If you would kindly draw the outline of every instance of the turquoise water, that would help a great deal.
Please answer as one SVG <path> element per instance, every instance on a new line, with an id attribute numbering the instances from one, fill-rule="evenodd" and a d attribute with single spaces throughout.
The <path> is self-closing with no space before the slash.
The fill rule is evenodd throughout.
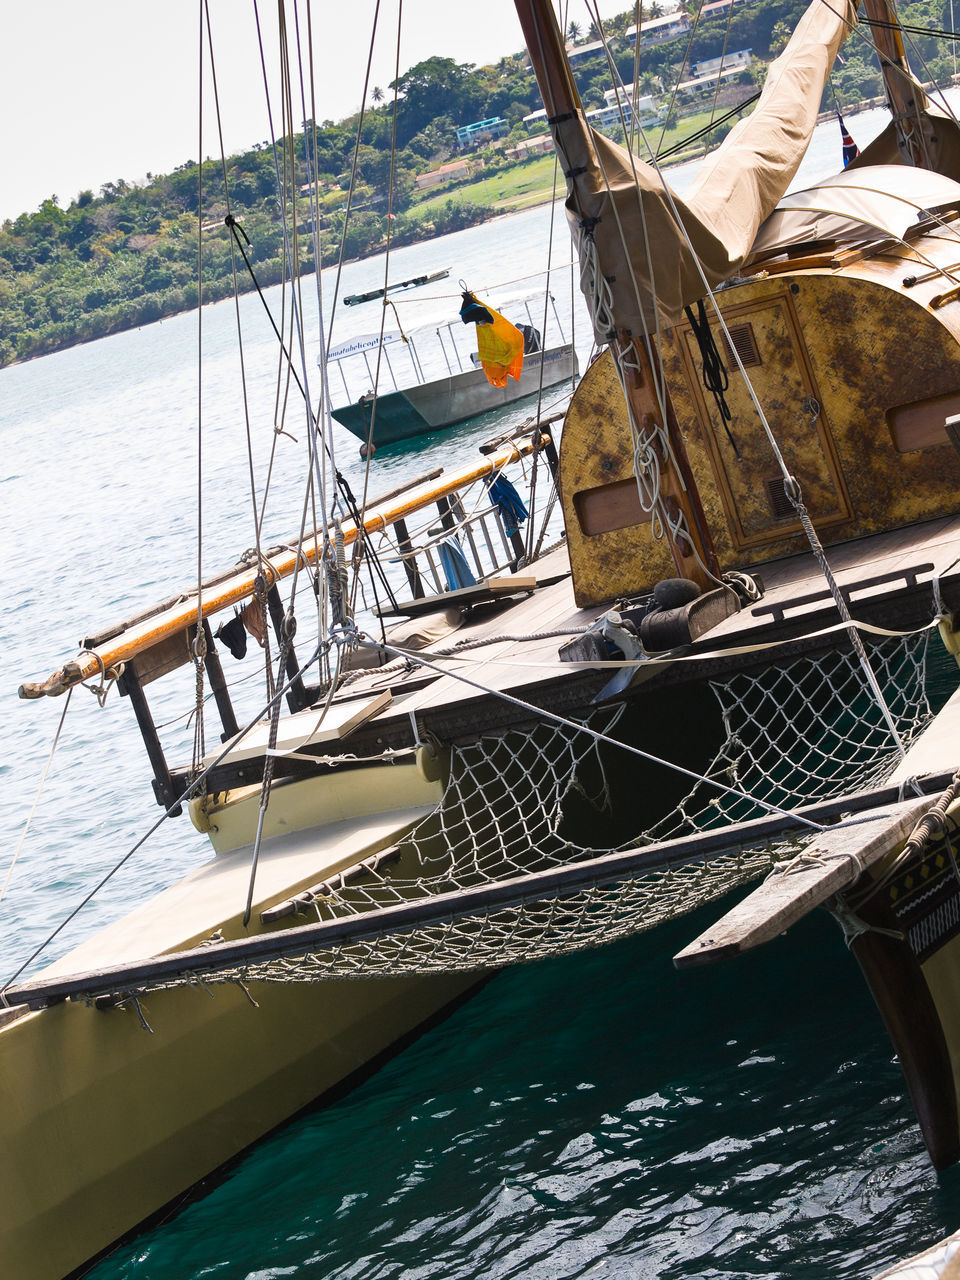
<path id="1" fill-rule="evenodd" d="M 884 1031 L 835 926 L 825 917 L 812 918 L 758 956 L 682 976 L 670 966 L 670 955 L 712 919 L 701 913 L 664 930 L 606 950 L 505 972 L 346 1099 L 292 1123 L 231 1169 L 213 1192 L 96 1268 L 95 1280 L 316 1276 L 339 1280 L 621 1277 L 673 1280 L 713 1277 L 863 1278 L 954 1228 L 960 1216 L 960 1174 L 935 1177 L 926 1159 Z"/>
<path id="2" fill-rule="evenodd" d="M 832 923 L 817 915 L 757 955 L 711 970 L 677 975 L 669 959 L 720 911 L 711 910 L 613 948 L 503 973 L 346 1098 L 294 1121 L 232 1166 L 208 1193 L 95 1268 L 95 1280 L 254 1280 L 297 1275 L 357 1280 L 489 1277 L 867 1277 L 960 1225 L 960 1175 L 932 1173 L 879 1018 Z M 184 316 L 0 373 L 0 543 L 3 547 L 0 646 L 6 661 L 0 713 L 0 887 L 4 882 L 62 710 L 62 702 L 19 703 L 18 681 L 43 677 L 70 656 L 82 634 L 194 580 L 198 436 L 203 435 L 205 573 L 227 565 L 253 542 L 231 305 L 204 311 L 205 377 L 202 415 L 196 411 L 196 317 Z M 128 709 L 113 694 L 102 711 L 82 689 L 75 694 L 37 816 L 0 905 L 0 982 L 8 979 L 156 817 L 142 747 Z M 493 282 L 525 280 L 545 267 L 549 211 L 536 211 L 398 253 L 393 275 L 402 278 L 448 266 L 480 293 Z M 44 952 L 51 959 L 206 857 L 203 841 L 183 823 L 165 827 Z M 242 301 L 259 492 L 273 435 L 273 344 L 254 297 Z M 378 456 L 369 482 L 374 493 L 430 468 L 471 463 L 489 422 L 430 437 L 419 450 Z M 304 433 L 291 421 L 281 443 L 265 523 L 267 542 L 298 526 Z M 457 308 L 459 296 L 431 291 L 405 301 L 404 321 L 414 324 Z M 337 459 L 357 493 L 364 482 L 354 440 L 340 431 Z M 375 261 L 348 267 L 343 291 L 375 287 L 382 265 Z M 158 721 L 172 720 L 186 705 L 159 685 L 150 689 Z M 337 340 L 369 330 L 377 314 L 357 307 L 346 314 Z M 172 722 L 162 731 L 175 759 L 186 755 L 191 726 Z M 580 310 L 575 335 L 585 361 L 590 339 Z M 569 276 L 553 285 L 561 312 Z"/>

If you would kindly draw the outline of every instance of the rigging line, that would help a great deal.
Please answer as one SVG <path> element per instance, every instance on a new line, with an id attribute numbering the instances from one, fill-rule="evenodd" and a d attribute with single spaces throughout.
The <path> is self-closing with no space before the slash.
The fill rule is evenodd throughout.
<path id="1" fill-rule="evenodd" d="M 275 321 L 266 298 L 253 270 L 252 265 L 242 243 L 239 238 L 241 234 L 246 238 L 241 225 L 232 219 L 231 230 L 237 240 L 237 246 L 243 258 L 274 333 L 278 340 L 282 354 L 288 363 L 292 377 L 301 394 L 305 399 L 305 392 L 284 339 Z M 355 501 L 349 493 L 349 487 L 341 472 L 336 471 L 337 482 L 343 492 L 351 518 L 357 518 L 359 514 L 356 510 Z M 329 518 L 322 527 L 326 530 L 329 526 Z M 326 534 L 324 541 L 325 545 L 330 534 Z M 321 526 L 317 526 L 316 533 Z M 326 449 L 326 440 L 323 445 Z M 325 516 L 325 511 L 320 512 Z"/>
<path id="2" fill-rule="evenodd" d="M 285 22 L 283 36 L 285 74 L 283 82 L 283 98 L 289 126 L 289 162 L 290 200 L 293 217 L 293 252 L 289 267 L 291 278 L 291 334 L 296 332 L 300 361 L 307 429 L 309 438 L 308 453 L 315 469 L 318 493 L 322 514 L 327 511 L 327 487 L 326 464 L 328 458 L 335 475 L 337 471 L 334 454 L 334 443 L 332 437 L 326 439 L 323 453 L 316 449 L 313 434 L 318 424 L 313 413 L 309 387 L 309 375 L 303 319 L 302 280 L 300 269 L 298 219 L 297 215 L 298 191 L 296 173 L 296 151 L 293 129 L 293 92 L 287 28 Z M 294 28 L 301 109 L 304 118 L 306 113 L 304 89 L 303 61 L 297 0 L 293 0 Z M 339 504 L 338 491 L 335 491 L 330 514 Z"/>
<path id="3" fill-rule="evenodd" d="M 359 162 L 359 152 L 362 136 L 362 131 L 366 116 L 366 109 L 380 6 L 380 0 L 377 0 L 369 45 L 367 63 L 363 82 L 361 103 L 357 118 L 356 138 L 351 166 L 351 172 L 337 258 L 329 325 L 327 333 L 327 350 L 332 344 L 332 338 L 343 268 L 345 263 L 346 239 L 351 217 Z"/>
<path id="4" fill-rule="evenodd" d="M 853 620 L 833 576 L 824 548 L 803 504 L 799 486 L 791 475 L 741 360 L 734 347 L 719 307 L 677 208 L 673 193 L 654 159 L 653 163 L 676 223 L 687 244 L 705 290 L 727 338 L 783 477 L 785 493 L 795 508 L 812 550 L 843 619 Z M 869 688 L 883 716 L 890 734 L 901 756 L 905 756 L 905 749 L 858 633 L 854 629 L 851 633 L 851 639 Z M 654 305 L 656 324 L 656 351 L 662 361 L 662 348 L 658 310 Z M 651 336 L 645 333 L 644 339 L 652 361 Z M 635 185 L 637 178 L 632 152 L 630 156 Z M 645 248 L 650 262 L 649 237 L 645 235 Z M 631 279 L 634 289 L 639 289 L 631 265 Z M 617 223 L 622 244 L 624 240 L 622 226 L 617 216 Z M 641 216 L 643 212 L 642 199 L 637 185 Z M 604 172 L 604 180 L 609 191 L 609 182 Z M 651 264 L 651 285 L 655 287 Z M 659 366 L 661 377 L 663 373 L 662 362 Z"/>
<path id="5" fill-rule="evenodd" d="M 884 21 L 872 23 L 865 17 L 859 19 L 849 30 L 864 42 L 882 65 L 886 65 L 901 72 L 902 68 L 879 49 L 876 43 L 864 29 L 864 25 L 873 25 L 890 29 L 905 30 L 899 20 L 888 23 Z M 940 87 L 936 85 L 936 93 L 940 100 L 940 104 L 948 116 L 957 123 L 957 117 Z M 912 39 L 909 43 L 911 49 L 920 59 L 922 67 L 927 70 L 926 64 Z M 826 0 L 820 0 L 830 11 L 843 20 L 842 15 Z M 936 83 L 933 76 L 929 76 L 930 80 Z M 924 139 L 924 149 L 926 149 L 926 144 Z"/>
<path id="6" fill-rule="evenodd" d="M 891 21 L 864 16 L 860 19 L 861 23 L 872 28 L 892 30 L 917 35 L 924 35 L 954 41 L 960 40 L 960 31 L 952 31 L 945 29 Z"/>
<path id="7" fill-rule="evenodd" d="M 404 658 L 415 665 L 424 667 L 502 701 L 575 732 L 582 732 L 596 741 L 624 751 L 648 762 L 660 766 L 740 800 L 764 809 L 768 812 L 793 819 L 816 831 L 824 831 L 823 826 L 803 818 L 794 811 L 788 810 L 678 764 L 645 751 L 641 748 L 613 739 L 583 723 L 579 723 L 519 698 L 503 690 L 492 689 L 458 672 L 438 666 L 427 659 L 419 652 L 394 648 L 391 644 L 382 645 L 360 631 L 357 642 L 363 647 L 381 648 L 399 658 Z"/>
<path id="8" fill-rule="evenodd" d="M 38 787 L 19 839 L 13 853 L 9 867 L 0 890 L 0 902 L 3 901 L 22 850 L 45 785 L 61 735 L 70 703 L 70 697 L 73 691 L 72 685 L 67 691 L 67 696 L 48 756 L 44 766 Z M 0 991 L 0 1004 L 4 1004 L 2 993 Z"/>
<path id="9" fill-rule="evenodd" d="M 386 243 L 383 266 L 383 294 L 384 304 L 380 310 L 379 337 L 373 382 L 373 398 L 365 445 L 361 452 L 364 459 L 363 482 L 360 510 L 364 514 L 367 508 L 375 426 L 379 393 L 379 388 L 384 356 L 384 341 L 388 295 L 390 259 L 392 244 L 392 230 L 399 98 L 400 62 L 400 50 L 403 20 L 402 0 L 398 2 L 391 126 L 391 141 L 388 185 Z"/>
<path id="10" fill-rule="evenodd" d="M 654 390 L 663 426 L 655 426 L 653 432 L 641 430 L 642 424 L 636 423 L 633 407 L 626 393 L 625 368 L 629 362 L 619 339 L 610 345 L 622 389 L 634 443 L 635 467 L 639 500 L 644 504 L 642 477 L 652 466 L 654 478 L 645 508 L 650 511 L 652 527 L 666 533 L 672 549 L 675 542 L 683 535 L 704 574 L 720 585 L 719 580 L 704 562 L 686 524 L 682 509 L 672 520 L 662 497 L 659 479 L 660 464 L 653 443 L 659 442 L 683 489 L 687 490 L 686 480 L 676 458 L 666 427 L 668 416 L 664 391 L 667 381 L 662 358 L 662 338 L 659 311 L 656 305 L 656 277 L 646 220 L 646 213 L 640 191 L 635 157 L 628 148 L 627 152 L 637 198 L 638 211 L 644 230 L 644 249 L 653 296 L 652 303 L 654 334 L 650 333 L 645 323 L 642 338 L 653 375 Z M 610 206 L 613 212 L 639 313 L 643 316 L 646 311 L 616 203 L 610 198 Z M 596 25 L 601 34 L 610 70 L 614 79 L 618 78 L 600 18 L 598 6 L 594 0 L 593 6 Z M 611 198 L 609 178 L 597 152 L 593 149 L 608 193 Z M 626 135 L 622 104 L 618 103 L 622 125 Z M 649 149 L 645 133 L 640 125 L 641 135 Z"/>
<path id="11" fill-rule="evenodd" d="M 261 517 L 257 502 L 249 399 L 245 363 L 245 352 L 239 301 L 239 289 L 235 237 L 231 234 L 229 238 L 234 289 L 234 306 L 246 441 L 251 503 L 254 520 L 255 546 L 259 560 L 261 554 Z M 225 150 L 213 38 L 209 10 L 209 0 L 204 0 L 208 48 L 220 151 L 222 177 L 228 218 L 231 214 L 230 191 Z M 264 510 L 269 486 L 270 471 L 264 494 Z M 273 458 L 271 452 L 271 471 Z M 198 591 L 198 608 L 200 602 Z"/>
<path id="12" fill-rule="evenodd" d="M 391 127 L 391 141 L 387 211 L 386 246 L 384 257 L 384 299 L 387 300 L 392 239 L 393 204 L 395 191 L 398 116 L 399 110 L 400 62 L 401 39 L 403 30 L 403 0 L 398 0 L 395 52 L 393 105 Z M 360 514 L 366 514 L 373 452 L 373 439 L 378 403 L 378 394 L 384 356 L 384 338 L 386 322 L 386 304 L 380 311 L 380 329 L 375 366 L 374 391 L 364 457 L 363 487 L 360 505 Z M 360 566 L 364 558 L 365 528 L 362 521 L 358 526 L 358 537 L 352 553 L 353 579 L 350 585 L 351 608 L 355 608 L 360 581 Z M 372 566 L 376 561 L 371 561 L 370 582 L 380 623 L 382 637 L 386 639 L 386 624 L 381 610 L 376 581 L 377 575 Z M 381 576 L 394 608 L 397 602 L 384 573 Z"/>
<path id="13" fill-rule="evenodd" d="M 757 101 L 761 95 L 758 90 L 734 106 L 702 128 L 687 136 L 670 147 L 656 152 L 655 159 L 658 163 L 680 152 L 703 137 L 708 135 L 742 112 Z"/>
<path id="14" fill-rule="evenodd" d="M 676 207 L 671 188 L 660 179 L 675 219 L 685 239 L 695 266 L 718 321 L 724 333 L 757 414 L 765 435 L 781 471 L 786 495 L 797 512 L 812 552 L 820 567 L 842 619 L 852 623 L 852 616 L 834 577 L 821 541 L 803 503 L 799 486 L 791 474 L 753 386 L 730 334 L 716 298 Z M 892 739 L 902 758 L 907 754 L 858 632 L 854 628 L 851 632 L 851 640 L 870 690 L 883 716 Z"/>
<path id="15" fill-rule="evenodd" d="M 309 194 L 308 198 L 314 253 L 314 276 L 318 308 L 318 326 L 322 340 L 323 317 L 321 273 L 322 263 L 322 243 L 320 238 L 316 202 L 317 165 L 316 160 L 316 125 L 314 113 L 308 130 L 298 2 L 294 0 L 294 18 L 297 47 L 297 59 L 300 93 L 301 117 L 303 121 L 304 157 L 307 168 Z M 325 431 L 318 413 L 326 403 L 326 395 L 322 393 L 317 415 L 313 414 L 309 393 L 306 352 L 302 332 L 300 342 L 304 379 L 308 437 L 309 478 L 304 497 L 300 529 L 300 544 L 305 540 L 308 511 L 314 511 L 314 531 L 317 526 L 315 506 L 317 497 L 314 479 L 316 443 L 314 430 L 326 441 L 322 482 L 325 490 L 321 495 L 321 504 L 325 505 L 326 458 L 336 475 L 335 444 L 332 432 Z M 307 11 L 307 44 L 311 105 L 315 113 L 311 7 L 308 0 Z M 297 272 L 293 286 L 294 296 L 300 298 L 301 307 L 299 315 L 303 315 L 302 294 L 302 278 L 299 272 L 299 252 L 297 252 L 293 269 Z M 327 391 L 325 362 L 322 358 L 320 367 L 323 392 Z M 290 606 L 291 625 L 297 573 L 295 573 Z M 295 178 L 292 185 L 294 206 L 296 212 L 297 184 Z M 295 171 L 295 149 L 291 147 L 293 165 Z M 310 147 L 311 129 L 314 145 L 312 153 Z M 319 544 L 315 542 L 315 550 L 319 552 Z"/>
<path id="16" fill-rule="evenodd" d="M 191 647 L 196 683 L 195 700 L 196 718 L 194 723 L 193 762 L 195 768 L 205 752 L 204 741 L 203 690 L 205 645 L 203 606 L 203 338 L 203 296 L 202 291 L 203 269 L 203 135 L 204 113 L 204 27 L 206 18 L 207 35 L 209 39 L 209 11 L 205 0 L 199 7 L 198 52 L 198 107 L 197 250 L 198 272 L 197 344 L 196 474 L 197 494 L 197 604 L 196 627 Z"/>
<path id="17" fill-rule="evenodd" d="M 717 80 L 711 108 L 710 119 L 711 124 L 715 126 L 715 117 L 719 95 L 721 89 L 724 65 L 728 47 L 730 31 L 734 9 L 734 0 L 731 0 L 728 10 L 722 50 L 720 57 L 720 65 L 718 69 Z"/>
<path id="18" fill-rule="evenodd" d="M 697 9 L 686 46 L 673 88 L 667 110 L 664 119 L 656 149 L 658 153 L 663 144 L 668 125 L 673 116 L 681 77 L 687 65 L 691 49 L 697 30 L 701 16 L 702 0 Z M 637 35 L 638 44 L 641 37 L 641 33 L 638 29 Z"/>
<path id="19" fill-rule="evenodd" d="M 0 985 L 0 1003 L 4 1002 L 3 994 L 100 891 L 143 846 L 162 824 L 198 790 L 210 774 L 253 728 L 257 725 L 294 683 L 295 677 L 278 688 L 268 701 L 237 735 L 224 745 L 213 761 L 194 777 L 151 826 L 47 936 L 21 964 L 11 978 Z M 300 676 L 320 660 L 321 653 L 334 642 L 327 641 L 318 645 L 311 658 L 301 667 Z"/>
<path id="20" fill-rule="evenodd" d="M 544 356 L 547 346 L 547 327 L 549 322 L 550 284 L 552 269 L 559 169 L 559 154 L 555 149 L 548 245 L 546 279 L 544 291 L 540 365 L 538 382 L 536 416 L 538 423 L 543 410 L 545 367 Z M 536 484 L 541 450 L 541 431 L 536 432 L 537 443 L 533 453 L 529 490 L 530 504 L 527 535 L 525 545 L 527 563 L 533 558 L 535 534 L 535 509 L 537 488 Z M 546 520 L 549 516 L 552 503 L 548 504 L 540 540 L 541 545 L 546 532 Z M 553 480 L 552 489 L 555 494 L 556 484 Z M 573 314 L 572 298 L 571 294 L 571 318 Z M 571 332 L 571 346 L 574 336 Z"/>
<path id="21" fill-rule="evenodd" d="M 269 89 L 265 55 L 259 18 L 258 0 L 254 0 L 254 11 L 256 16 L 264 91 L 270 127 L 275 176 L 280 203 L 283 235 L 283 258 L 288 270 L 293 269 L 287 214 L 286 188 L 281 176 Z M 257 284 L 257 289 L 295 381 L 303 397 L 308 421 L 308 451 L 313 468 L 316 472 L 325 546 L 328 539 L 329 516 L 327 510 L 325 487 L 313 441 L 314 420 L 308 395 L 294 367 L 292 358 L 274 321 L 262 292 Z M 280 22 L 279 37 L 284 81 L 288 82 L 289 67 L 284 4 L 282 0 L 279 5 Z M 287 94 L 282 93 L 282 102 L 285 118 L 289 119 Z M 292 131 L 284 151 L 293 154 Z M 240 246 L 252 278 L 253 272 L 246 255 Z M 296 308 L 296 295 L 292 292 L 292 306 Z"/>
<path id="22" fill-rule="evenodd" d="M 315 265 L 314 278 L 317 301 L 317 338 L 319 347 L 320 399 L 315 416 L 318 428 L 333 443 L 333 432 L 328 361 L 326 355 L 326 325 L 322 276 L 323 254 L 323 239 L 320 228 L 319 203 L 319 174 L 316 84 L 313 38 L 312 3 L 307 1 L 307 33 L 310 94 L 310 137 L 312 144 L 309 159 L 311 170 L 310 202 L 315 248 Z M 328 620 L 326 610 L 327 596 L 318 590 L 316 596 L 318 630 L 322 635 Z M 318 522 L 316 508 L 316 494 L 311 488 L 311 504 L 314 533 L 314 547 L 317 564 L 321 560 L 319 543 L 316 537 Z"/>
<path id="23" fill-rule="evenodd" d="M 637 106 L 639 99 L 639 88 L 641 49 L 641 31 L 643 11 L 641 0 L 636 0 L 634 7 L 634 24 L 636 37 L 634 43 L 634 61 L 632 77 L 632 89 L 631 106 L 632 110 L 630 134 L 628 140 L 628 145 L 631 151 L 635 145 L 637 134 Z"/>

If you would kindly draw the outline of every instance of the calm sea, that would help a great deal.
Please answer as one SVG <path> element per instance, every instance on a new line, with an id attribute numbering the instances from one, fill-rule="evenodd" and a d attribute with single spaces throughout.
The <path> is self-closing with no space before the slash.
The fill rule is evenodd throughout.
<path id="1" fill-rule="evenodd" d="M 254 1280 L 297 1275 L 359 1280 L 588 1277 L 866 1277 L 960 1226 L 960 1174 L 933 1175 L 889 1043 L 838 932 L 826 917 L 813 917 L 761 953 L 717 969 L 677 975 L 669 958 L 719 911 L 711 911 L 609 949 L 505 972 L 341 1102 L 296 1120 L 237 1162 L 202 1197 L 98 1266 L 95 1280 Z M 63 709 L 63 701 L 18 702 L 19 681 L 42 678 L 69 657 L 84 634 L 196 581 L 198 525 L 207 547 L 204 574 L 226 566 L 254 541 L 234 309 L 225 303 L 203 312 L 204 379 L 197 391 L 197 316 L 185 316 L 0 372 L 2 595 L 0 638 L 6 687 L 0 702 L 0 887 L 5 881 Z M 8 979 L 155 820 L 144 754 L 128 708 L 112 693 L 104 709 L 83 688 L 74 692 L 40 805 L 0 906 L 0 979 Z M 551 211 L 540 209 L 397 253 L 392 279 L 450 267 L 452 278 L 397 302 L 405 327 L 456 315 L 459 277 L 480 294 L 505 281 L 522 294 L 546 266 Z M 43 954 L 51 959 L 205 857 L 201 839 L 181 820 L 155 835 Z M 241 302 L 257 490 L 261 499 L 275 421 L 273 339 L 255 296 Z M 492 424 L 484 421 L 375 459 L 370 490 L 382 491 L 433 466 L 470 463 Z M 283 421 L 263 523 L 268 544 L 297 528 L 305 446 L 302 417 L 291 411 Z M 160 696 L 154 708 L 176 757 L 190 741 L 184 701 Z M 820 133 L 804 175 L 835 169 L 840 143 L 834 126 Z M 341 292 L 360 292 L 382 281 L 381 259 L 347 267 Z M 359 494 L 363 479 L 354 439 L 339 433 L 337 463 Z M 333 341 L 370 331 L 377 309 L 344 310 Z M 849 122 L 861 145 L 882 123 L 877 115 Z M 315 350 L 316 302 L 307 293 L 305 327 L 310 352 Z M 573 274 L 562 271 L 552 286 L 564 314 Z M 569 261 L 567 232 L 558 219 L 553 262 Z M 574 333 L 583 360 L 591 348 L 582 309 Z"/>

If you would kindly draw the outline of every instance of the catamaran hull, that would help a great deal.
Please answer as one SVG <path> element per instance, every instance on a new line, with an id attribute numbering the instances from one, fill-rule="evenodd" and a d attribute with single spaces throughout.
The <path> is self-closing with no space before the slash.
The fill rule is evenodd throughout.
<path id="1" fill-rule="evenodd" d="M 478 976 L 440 975 L 289 985 L 250 984 L 249 997 L 237 986 L 158 992 L 140 1002 L 147 1030 L 134 1008 L 106 1010 L 66 1003 L 27 1016 L 0 1031 L 1 1144 L 0 1201 L 3 1205 L 0 1253 L 4 1275 L 19 1280 L 59 1280 L 307 1104 L 354 1075 L 463 993 Z"/>
<path id="2" fill-rule="evenodd" d="M 482 369 L 471 370 L 377 396 L 372 442 L 378 447 L 423 435 L 465 421 L 482 413 L 504 407 L 536 393 L 541 385 L 541 367 L 544 387 L 551 387 L 578 376 L 579 370 L 574 348 L 570 344 L 525 357 L 520 380 L 509 379 L 506 387 L 498 388 L 491 385 Z M 331 410 L 333 417 L 364 442 L 369 438 L 371 425 L 372 403 L 365 400 Z"/>
<path id="3" fill-rule="evenodd" d="M 99 1008 L 81 1001 L 56 1003 L 35 1012 L 0 1010 L 0 1274 L 21 1280 L 61 1280 L 307 1104 L 363 1072 L 484 978 L 473 974 L 403 975 L 309 982 L 226 982 L 154 991 L 124 1005 Z M 363 860 L 383 854 L 404 875 L 415 870 L 396 849 L 410 828 L 430 814 L 443 786 L 408 762 L 341 771 L 277 786 L 267 815 L 256 883 L 252 933 L 275 926 L 260 924 L 260 913 L 340 874 L 364 878 Z M 231 939 L 250 935 L 240 922 L 259 787 L 253 786 L 198 801 L 191 811 L 195 824 L 208 832 L 218 855 L 57 962 L 39 977 L 90 972 L 188 948 L 218 932 Z"/>
<path id="4" fill-rule="evenodd" d="M 908 861 L 892 870 L 889 859 L 860 880 L 853 893 L 870 895 L 854 909 L 866 928 L 850 944 L 886 1025 L 903 1071 L 933 1166 L 941 1171 L 960 1160 L 960 891 L 951 844 L 955 850 L 960 806 L 953 807 L 946 839 L 934 840 Z"/>

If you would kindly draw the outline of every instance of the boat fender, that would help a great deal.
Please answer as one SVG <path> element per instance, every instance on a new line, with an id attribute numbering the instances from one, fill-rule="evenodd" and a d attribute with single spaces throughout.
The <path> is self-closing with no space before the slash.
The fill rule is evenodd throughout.
<path id="1" fill-rule="evenodd" d="M 701 589 L 696 582 L 684 578 L 672 578 L 659 581 L 653 588 L 653 600 L 651 606 L 651 612 L 655 609 L 672 610 L 684 606 L 701 595 Z"/>
<path id="2" fill-rule="evenodd" d="M 415 753 L 415 762 L 417 770 L 423 780 L 429 783 L 440 781 L 445 783 L 449 770 L 449 753 L 442 748 L 439 743 L 432 741 L 417 746 Z"/>
<path id="3" fill-rule="evenodd" d="M 960 635 L 954 623 L 954 615 L 950 614 L 940 618 L 938 622 L 938 629 L 946 651 L 953 656 L 960 666 Z"/>

